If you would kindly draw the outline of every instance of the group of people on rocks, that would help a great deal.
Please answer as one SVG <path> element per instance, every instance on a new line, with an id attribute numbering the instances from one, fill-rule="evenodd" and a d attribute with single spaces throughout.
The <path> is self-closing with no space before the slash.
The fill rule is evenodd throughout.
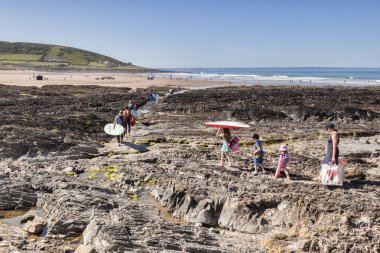
<path id="1" fill-rule="evenodd" d="M 331 122 L 326 124 L 325 128 L 329 135 L 327 139 L 326 148 L 326 154 L 321 164 L 327 164 L 331 165 L 335 164 L 338 165 L 339 161 L 338 159 L 339 155 L 339 136 L 338 132 L 335 128 L 335 125 Z M 255 176 L 259 174 L 259 169 L 261 169 L 262 173 L 266 174 L 267 172 L 264 167 L 264 158 L 265 154 L 262 143 L 258 134 L 256 132 L 252 137 L 254 143 L 251 148 L 252 162 Z M 229 164 L 227 165 L 231 166 L 233 161 L 231 156 L 232 152 L 231 145 L 233 139 L 229 128 L 219 128 L 216 135 L 223 139 L 221 151 L 221 156 L 220 165 L 223 166 L 225 157 L 227 158 Z M 274 177 L 275 179 L 281 176 L 281 170 L 285 173 L 287 180 L 291 180 L 290 176 L 288 166 L 290 159 L 289 152 L 289 148 L 287 144 L 279 146 L 279 156 L 276 171 Z M 315 180 L 320 179 L 320 174 Z"/>
<path id="2" fill-rule="evenodd" d="M 326 154 L 321 164 L 327 164 L 331 165 L 334 164 L 338 165 L 339 163 L 338 156 L 339 158 L 339 135 L 333 123 L 331 122 L 326 124 L 325 128 L 329 135 L 326 144 Z M 137 103 L 130 101 L 128 105 L 116 115 L 114 122 L 114 126 L 119 125 L 124 128 L 124 133 L 117 137 L 118 145 L 120 146 L 124 138 L 131 135 L 131 127 L 136 123 L 133 115 L 133 111 L 137 111 Z M 231 153 L 235 151 L 233 147 L 238 141 L 237 137 L 232 137 L 230 129 L 226 128 L 219 128 L 216 134 L 217 137 L 221 137 L 223 141 L 222 143 L 221 152 L 220 165 L 223 166 L 226 158 L 229 166 L 232 166 L 233 160 Z M 252 163 L 254 171 L 253 175 L 258 175 L 260 169 L 264 175 L 267 173 L 264 166 L 264 161 L 265 153 L 263 148 L 263 144 L 258 134 L 254 133 L 252 137 L 253 140 L 253 144 L 251 148 Z M 289 148 L 287 144 L 284 144 L 279 147 L 279 153 L 277 166 L 274 178 L 280 177 L 282 170 L 285 174 L 287 179 L 291 180 L 288 165 L 290 161 Z M 320 179 L 321 175 L 320 175 L 314 180 Z"/>
<path id="3" fill-rule="evenodd" d="M 115 116 L 114 125 L 114 129 L 116 125 L 121 125 L 124 129 L 124 133 L 118 136 L 117 137 L 118 145 L 120 146 L 123 141 L 124 138 L 131 135 L 131 126 L 135 125 L 135 120 L 133 115 L 133 111 L 137 111 L 137 103 L 130 100 L 128 104 L 124 109 L 120 110 L 118 114 Z"/>

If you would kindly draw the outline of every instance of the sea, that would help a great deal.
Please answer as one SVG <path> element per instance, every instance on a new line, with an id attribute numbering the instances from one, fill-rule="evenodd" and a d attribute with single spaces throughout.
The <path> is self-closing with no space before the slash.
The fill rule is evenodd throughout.
<path id="1" fill-rule="evenodd" d="M 163 73 L 155 73 L 154 75 L 158 77 L 187 80 L 223 81 L 225 82 L 246 84 L 279 85 L 292 85 L 315 86 L 335 85 L 336 86 L 380 86 L 380 68 L 337 68 L 315 67 L 295 67 L 289 68 L 271 67 L 269 68 L 165 68 Z"/>

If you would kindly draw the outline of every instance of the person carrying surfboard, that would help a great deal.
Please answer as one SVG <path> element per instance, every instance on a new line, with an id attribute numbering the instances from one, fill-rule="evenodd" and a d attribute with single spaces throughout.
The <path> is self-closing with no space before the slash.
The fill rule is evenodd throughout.
<path id="1" fill-rule="evenodd" d="M 123 110 L 120 110 L 118 116 L 117 114 L 114 121 L 114 125 L 113 128 L 115 129 L 116 124 L 120 125 L 124 127 L 124 121 Z M 118 144 L 120 146 L 123 140 L 123 137 L 124 133 L 122 134 L 117 136 Z"/>
<path id="2" fill-rule="evenodd" d="M 256 132 L 253 136 L 254 143 L 252 147 L 253 160 L 252 161 L 254 166 L 254 170 L 255 170 L 253 175 L 258 175 L 258 169 L 260 166 L 264 175 L 266 172 L 263 165 L 264 156 L 264 152 L 261 140 L 260 139 L 258 134 Z"/>
<path id="3" fill-rule="evenodd" d="M 221 151 L 221 159 L 220 166 L 223 166 L 224 164 L 224 156 L 226 156 L 230 167 L 232 164 L 232 159 L 230 155 L 231 154 L 231 150 L 228 143 L 230 142 L 232 138 L 231 135 L 230 130 L 227 128 L 219 128 L 217 132 L 216 136 L 224 138 L 223 139 L 223 141 Z M 223 133 L 221 133 L 222 130 L 220 129 L 223 129 Z"/>

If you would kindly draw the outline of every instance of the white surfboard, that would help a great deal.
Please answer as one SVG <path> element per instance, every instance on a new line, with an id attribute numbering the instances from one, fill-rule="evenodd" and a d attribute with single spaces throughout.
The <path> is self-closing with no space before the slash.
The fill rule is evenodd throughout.
<path id="1" fill-rule="evenodd" d="M 116 136 L 120 135 L 124 133 L 124 127 L 120 125 L 116 124 L 114 129 L 114 124 L 112 123 L 105 125 L 104 129 L 105 133 L 107 133 L 109 135 Z"/>
<path id="2" fill-rule="evenodd" d="M 244 123 L 232 121 L 219 121 L 215 122 L 210 122 L 204 123 L 207 125 L 211 127 L 222 128 L 238 129 L 241 128 L 250 128 L 250 126 Z"/>

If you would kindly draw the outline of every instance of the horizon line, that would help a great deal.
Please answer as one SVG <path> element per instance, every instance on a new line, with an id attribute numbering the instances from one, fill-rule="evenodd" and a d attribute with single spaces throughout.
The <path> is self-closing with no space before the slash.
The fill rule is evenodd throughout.
<path id="1" fill-rule="evenodd" d="M 254 67 L 201 67 L 197 66 L 199 67 L 154 67 L 152 68 L 161 69 L 209 69 L 213 68 L 218 69 L 243 69 L 258 68 L 256 69 L 263 68 L 331 68 L 350 69 L 380 69 L 380 66 L 376 67 L 346 67 L 326 66 L 306 66 L 302 67 L 298 66 L 284 66 L 280 67 L 276 66 Z"/>

